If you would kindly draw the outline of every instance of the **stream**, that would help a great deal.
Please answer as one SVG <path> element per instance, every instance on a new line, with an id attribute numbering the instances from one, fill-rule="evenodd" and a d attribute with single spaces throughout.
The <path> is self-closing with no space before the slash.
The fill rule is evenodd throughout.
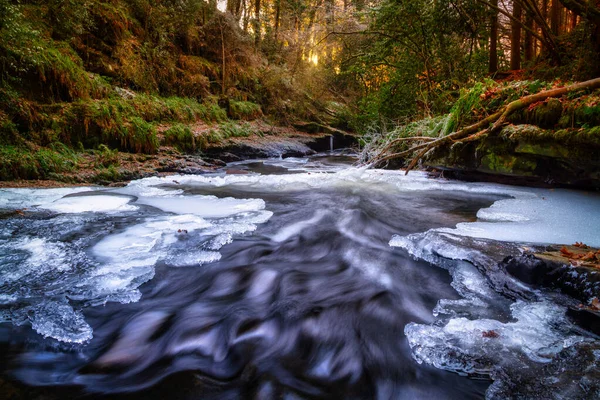
<path id="1" fill-rule="evenodd" d="M 494 266 L 505 257 L 542 244 L 583 242 L 600 247 L 600 195 L 594 193 L 530 188 L 429 178 L 425 173 L 353 168 L 354 157 L 340 153 L 300 158 L 243 161 L 206 175 L 156 177 L 133 181 L 123 188 L 83 187 L 52 189 L 0 189 L 0 369 L 15 398 L 97 398 L 310 399 L 314 398 L 401 399 L 548 398 L 600 398 L 600 338 L 574 324 L 565 313 L 573 300 L 555 291 L 529 287 Z M 7 395 L 6 384 L 0 384 L 0 397 Z"/>

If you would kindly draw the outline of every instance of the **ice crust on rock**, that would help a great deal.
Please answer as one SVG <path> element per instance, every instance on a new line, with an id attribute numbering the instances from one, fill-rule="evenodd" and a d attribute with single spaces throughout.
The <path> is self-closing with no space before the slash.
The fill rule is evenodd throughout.
<path id="1" fill-rule="evenodd" d="M 245 199 L 219 198 L 215 196 L 185 196 L 181 195 L 176 197 L 142 197 L 137 200 L 136 204 L 150 205 L 163 211 L 179 214 L 192 214 L 207 218 L 221 218 L 248 211 L 256 211 L 264 209 L 265 205 L 263 199 Z"/>
<path id="2" fill-rule="evenodd" d="M 597 231 L 600 224 L 600 196 L 594 193 L 586 193 L 564 190 L 525 189 L 529 192 L 506 191 L 506 195 L 516 196 L 514 198 L 498 200 L 488 208 L 482 209 L 477 213 L 478 221 L 461 223 L 454 228 L 441 228 L 431 231 L 469 237 L 509 242 L 515 242 L 549 244 L 569 244 L 577 242 L 583 242 L 591 246 L 600 246 L 600 236 Z M 390 246 L 405 247 L 410 246 L 407 241 L 418 239 L 416 234 L 407 239 L 395 235 L 390 242 Z M 572 206 L 577 203 L 577 207 Z"/>
<path id="3" fill-rule="evenodd" d="M 580 344 L 591 340 L 576 329 L 566 317 L 566 308 L 557 304 L 541 291 L 534 291 L 497 268 L 497 263 L 507 256 L 521 254 L 523 246 L 542 244 L 567 244 L 582 242 L 592 246 L 600 246 L 600 198 L 599 194 L 560 190 L 506 188 L 501 185 L 464 184 L 471 190 L 490 189 L 489 193 L 506 197 L 477 212 L 478 221 L 460 223 L 454 228 L 440 228 L 404 236 L 394 235 L 389 242 L 390 246 L 403 248 L 412 256 L 448 269 L 453 279 L 452 285 L 463 298 L 458 300 L 441 299 L 433 311 L 438 320 L 430 325 L 412 323 L 404 327 L 415 361 L 462 374 L 488 376 L 496 381 L 487 392 L 486 398 L 504 398 L 506 388 L 521 387 L 531 388 L 542 387 L 552 380 L 560 382 L 562 371 L 552 372 L 542 370 L 546 364 L 577 363 L 568 358 Z M 582 366 L 580 371 L 574 371 L 569 384 L 571 394 L 578 398 L 585 398 L 588 367 Z M 534 389 L 523 389 L 526 398 L 539 395 Z M 498 292 L 505 293 L 510 297 L 501 297 Z M 510 298 L 514 296 L 518 299 L 514 304 Z M 591 375 L 600 373 L 597 367 Z"/>
<path id="4" fill-rule="evenodd" d="M 506 369 L 512 372 L 521 368 L 533 368 L 535 363 L 547 363 L 562 350 L 574 344 L 586 340 L 581 336 L 569 334 L 573 327 L 566 317 L 564 308 L 548 301 L 536 302 L 527 302 L 519 300 L 510 307 L 512 317 L 517 321 L 504 323 L 493 319 L 481 319 L 453 318 L 448 320 L 445 325 L 426 325 L 411 323 L 404 328 L 415 359 L 420 363 L 426 363 L 442 369 L 464 374 L 490 375 L 498 368 Z"/>

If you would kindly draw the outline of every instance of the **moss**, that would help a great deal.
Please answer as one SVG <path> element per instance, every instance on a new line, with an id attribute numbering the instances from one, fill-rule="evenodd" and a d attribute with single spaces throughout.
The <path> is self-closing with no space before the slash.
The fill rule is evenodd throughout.
<path id="1" fill-rule="evenodd" d="M 563 112 L 563 107 L 562 103 L 559 99 L 551 98 L 526 111 L 526 119 L 531 123 L 543 128 L 553 128 L 559 121 Z"/>
<path id="2" fill-rule="evenodd" d="M 40 148 L 33 151 L 27 148 L 12 146 L 0 146 L 0 180 L 25 179 L 46 179 L 55 174 L 73 171 L 79 165 L 79 156 L 62 144 L 55 144 L 49 148 Z"/>
<path id="3" fill-rule="evenodd" d="M 196 141 L 194 135 L 189 126 L 181 124 L 176 124 L 164 132 L 164 143 L 175 147 L 181 151 L 188 152 L 192 152 L 196 150 Z"/>
<path id="4" fill-rule="evenodd" d="M 554 143 L 554 144 L 521 143 L 520 143 L 515 149 L 515 153 L 531 154 L 532 155 L 548 157 L 557 158 L 565 158 L 569 157 L 569 150 L 561 144 Z"/>
<path id="5" fill-rule="evenodd" d="M 568 151 L 575 146 L 600 147 L 600 127 L 586 128 L 557 129 L 555 130 L 547 129 L 547 130 L 531 125 L 508 125 L 501 132 L 501 137 L 505 138 L 512 141 L 521 143 L 525 142 L 543 146 L 552 146 L 561 147 Z"/>
<path id="6" fill-rule="evenodd" d="M 493 152 L 490 152 L 481 158 L 481 164 L 482 168 L 488 171 L 501 174 L 507 174 L 532 175 L 537 165 L 534 161 L 527 160 L 510 154 L 497 154 Z"/>
<path id="7" fill-rule="evenodd" d="M 237 101 L 231 100 L 229 103 L 229 116 L 234 119 L 241 120 L 254 120 L 261 117 L 263 114 L 260 106 L 254 103 L 246 101 Z"/>
<path id="8" fill-rule="evenodd" d="M 95 161 L 95 167 L 103 167 L 107 168 L 113 166 L 119 166 L 120 162 L 118 150 L 116 149 L 111 149 L 105 145 L 102 144 L 98 146 L 98 149 L 93 151 L 93 154 L 96 156 Z"/>

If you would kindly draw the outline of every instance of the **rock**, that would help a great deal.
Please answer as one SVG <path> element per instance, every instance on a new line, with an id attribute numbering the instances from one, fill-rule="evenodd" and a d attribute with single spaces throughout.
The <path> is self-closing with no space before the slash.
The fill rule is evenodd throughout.
<path id="1" fill-rule="evenodd" d="M 118 87 L 114 87 L 114 91 L 121 97 L 124 99 L 133 99 L 137 96 L 136 93 L 130 90 L 123 88 Z"/>
<path id="2" fill-rule="evenodd" d="M 600 397 L 600 344 L 596 342 L 580 342 L 564 349 L 540 371 L 536 369 L 523 369 L 518 376 L 512 376 L 508 379 L 499 379 L 491 386 L 486 395 L 487 399 L 529 399 L 533 398 L 540 399 L 596 399 Z M 540 380 L 539 376 L 544 376 Z"/>
<path id="3" fill-rule="evenodd" d="M 570 265 L 567 259 L 556 259 L 552 252 L 551 253 L 529 254 L 514 257 L 510 256 L 502 261 L 501 266 L 510 274 L 520 280 L 528 284 L 536 286 L 557 289 L 585 304 L 589 303 L 594 297 L 600 297 L 600 272 L 598 269 L 582 266 L 574 266 Z"/>
<path id="4" fill-rule="evenodd" d="M 504 259 L 498 266 L 514 277 L 531 286 L 555 289 L 581 302 L 579 306 L 570 306 L 567 315 L 575 323 L 585 329 L 600 336 L 600 311 L 588 306 L 594 299 L 600 297 L 600 270 L 587 266 L 574 266 L 569 263 L 569 259 L 561 256 L 560 251 L 552 250 L 535 254 L 527 254 L 519 256 L 510 256 Z M 576 248 L 570 246 L 567 248 L 575 250 Z"/>
<path id="5" fill-rule="evenodd" d="M 430 153 L 424 162 L 424 166 L 449 171 L 445 176 L 468 180 L 483 180 L 507 183 L 541 186 L 564 186 L 600 190 L 600 142 L 594 129 L 556 130 L 545 130 L 532 125 L 509 125 L 498 135 L 483 137 L 480 141 L 461 143 L 436 149 Z"/>

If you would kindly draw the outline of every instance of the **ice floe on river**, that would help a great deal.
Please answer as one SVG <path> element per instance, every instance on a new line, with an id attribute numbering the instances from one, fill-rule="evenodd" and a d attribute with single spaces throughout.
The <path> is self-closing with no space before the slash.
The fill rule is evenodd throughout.
<path id="1" fill-rule="evenodd" d="M 234 236 L 254 231 L 257 225 L 266 222 L 272 215 L 262 199 L 238 199 L 196 195 L 183 195 L 181 191 L 147 187 L 136 190 L 136 184 L 121 190 L 102 190 L 96 188 L 42 189 L 0 189 L 0 210 L 26 209 L 27 218 L 5 219 L 0 227 L 0 285 L 3 291 L 0 297 L 0 321 L 10 321 L 19 325 L 28 322 L 41 335 L 65 342 L 82 343 L 92 338 L 93 334 L 81 311 L 85 306 L 101 305 L 109 301 L 124 303 L 139 301 L 141 294 L 138 287 L 153 278 L 158 264 L 168 267 L 198 266 L 219 260 L 221 247 L 231 242 Z"/>
<path id="2" fill-rule="evenodd" d="M 463 298 L 458 300 L 441 299 L 433 311 L 439 319 L 431 324 L 410 323 L 404 328 L 415 360 L 442 369 L 472 376 L 490 377 L 496 381 L 487 392 L 486 398 L 504 398 L 509 393 L 517 393 L 524 398 L 584 398 L 600 393 L 600 381 L 589 381 L 590 376 L 600 377 L 600 365 L 587 355 L 598 352 L 599 345 L 566 317 L 567 306 L 556 304 L 556 296 L 529 288 L 499 269 L 497 265 L 504 257 L 521 253 L 523 247 L 538 244 L 567 244 L 581 242 L 600 247 L 600 198 L 597 194 L 564 190 L 524 189 L 509 188 L 499 185 L 489 185 L 491 192 L 508 197 L 494 202 L 490 207 L 479 210 L 476 221 L 459 223 L 455 228 L 438 228 L 408 235 L 395 235 L 390 241 L 390 246 L 402 248 L 415 258 L 424 260 L 449 270 L 453 278 L 452 285 Z M 566 363 L 572 375 L 569 383 L 561 382 Z M 472 188 L 484 188 L 484 185 L 476 184 Z"/>

